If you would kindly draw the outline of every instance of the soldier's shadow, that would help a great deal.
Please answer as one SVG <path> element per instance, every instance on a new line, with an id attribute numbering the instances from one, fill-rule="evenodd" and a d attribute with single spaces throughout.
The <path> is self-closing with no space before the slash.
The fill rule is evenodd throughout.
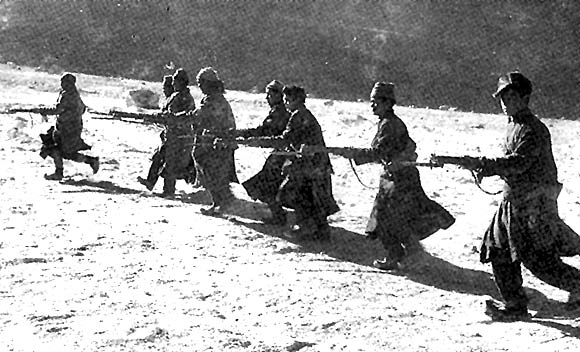
<path id="1" fill-rule="evenodd" d="M 144 192 L 137 190 L 120 186 L 117 185 L 109 181 L 94 181 L 87 179 L 82 179 L 66 178 L 59 182 L 62 184 L 80 187 L 85 187 L 78 190 L 72 191 L 62 191 L 65 193 L 92 192 L 96 192 L 116 194 L 140 194 Z"/>
<path id="2" fill-rule="evenodd" d="M 371 241 L 361 234 L 336 226 L 332 226 L 332 239 L 327 242 L 300 241 L 290 236 L 287 229 L 275 226 L 249 222 L 240 222 L 240 224 L 263 234 L 280 238 L 298 245 L 286 251 L 317 253 L 323 253 L 337 260 L 354 263 L 367 267 L 378 275 L 387 274 L 403 276 L 413 281 L 447 291 L 482 296 L 489 296 L 499 300 L 500 297 L 491 274 L 487 272 L 461 267 L 424 251 L 412 255 L 411 262 L 407 263 L 399 270 L 387 271 L 378 270 L 372 266 L 373 259 L 384 257 L 384 251 L 379 241 Z M 529 308 L 534 311 L 538 311 L 538 315 L 545 318 L 569 318 L 575 315 L 564 310 L 561 302 L 551 300 L 538 290 L 527 287 L 525 289 L 530 299 Z M 570 327 L 564 324 L 554 323 L 553 327 L 565 331 Z M 563 326 L 558 328 L 558 324 Z"/>

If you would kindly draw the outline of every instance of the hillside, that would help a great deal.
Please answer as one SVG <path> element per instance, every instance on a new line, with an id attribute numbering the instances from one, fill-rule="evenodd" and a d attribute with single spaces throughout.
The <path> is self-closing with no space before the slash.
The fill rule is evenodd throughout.
<path id="1" fill-rule="evenodd" d="M 451 167 L 420 170 L 423 185 L 429 197 L 446 207 L 457 219 L 455 225 L 422 241 L 425 250 L 408 259 L 400 271 L 382 272 L 372 267 L 372 260 L 384 254 L 380 244 L 366 240 L 363 234 L 376 189 L 380 167 L 373 164 L 355 168 L 366 187 L 359 183 L 347 160 L 333 156 L 333 191 L 342 211 L 330 217 L 332 232 L 330 243 L 313 243 L 294 240 L 287 228 L 265 225 L 259 220 L 269 213 L 263 204 L 251 201 L 239 185 L 232 185 L 238 199 L 231 218 L 204 217 L 199 210 L 210 201 L 206 192 L 178 181 L 177 199 L 165 199 L 145 190 L 136 180 L 149 166 L 149 157 L 158 142 L 159 127 L 95 119 L 93 114 L 84 114 L 84 139 L 94 146 L 90 153 L 101 156 L 101 170 L 93 176 L 88 166 L 65 162 L 65 178 L 60 182 L 46 182 L 41 175 L 53 171 L 51 162 L 38 157 L 39 137 L 53 122 L 34 114 L 0 114 L 0 194 L 0 351 L 23 352 L 196 351 L 301 352 L 339 351 L 462 352 L 578 351 L 580 344 L 580 318 L 577 311 L 565 311 L 566 293 L 545 284 L 524 270 L 525 289 L 531 298 L 530 308 L 535 317 L 530 322 L 492 323 L 482 310 L 485 298 L 499 297 L 492 281 L 491 268 L 478 262 L 478 244 L 499 199 L 477 190 L 467 171 Z M 431 153 L 485 155 L 496 155 L 506 122 L 504 116 L 396 107 L 397 114 L 405 121 L 423 160 Z M 367 103 L 311 99 L 306 104 L 320 122 L 328 145 L 368 146 L 376 127 Z M 545 120 L 553 136 L 555 155 L 564 189 L 559 199 L 560 214 L 573 229 L 580 230 L 578 180 L 580 167 L 577 121 Z M 3 104 L 53 104 L 57 96 L 59 76 L 23 67 L 0 66 L 0 98 Z M 142 86 L 159 89 L 158 84 L 79 74 L 77 82 L 84 101 L 93 109 L 125 108 L 124 92 Z M 263 95 L 228 90 L 227 95 L 240 127 L 257 125 L 268 111 Z M 259 170 L 269 150 L 241 147 L 235 152 L 238 176 L 242 182 Z M 487 190 L 498 190 L 500 182 L 492 178 L 482 184 Z M 564 259 L 579 268 L 580 257 Z M 200 92 L 192 86 L 193 97 L 199 102 Z"/>
<path id="2" fill-rule="evenodd" d="M 170 72 L 165 66 L 181 66 L 194 73 L 204 66 L 211 65 L 217 68 L 231 90 L 258 91 L 273 78 L 304 85 L 313 96 L 347 100 L 367 99 L 371 84 L 378 79 L 396 82 L 400 105 L 421 107 L 453 107 L 463 111 L 494 113 L 498 109 L 491 96 L 498 75 L 512 69 L 520 69 L 534 81 L 536 89 L 535 108 L 542 116 L 575 119 L 580 111 L 579 93 L 580 38 L 580 3 L 573 0 L 533 1 L 480 1 L 476 0 L 422 1 L 364 1 L 359 0 L 319 1 L 237 1 L 215 0 L 190 1 L 180 0 L 148 1 L 135 0 L 115 1 L 5 0 L 0 3 L 0 61 L 40 67 L 51 72 L 71 71 L 158 81 L 162 75 Z"/>

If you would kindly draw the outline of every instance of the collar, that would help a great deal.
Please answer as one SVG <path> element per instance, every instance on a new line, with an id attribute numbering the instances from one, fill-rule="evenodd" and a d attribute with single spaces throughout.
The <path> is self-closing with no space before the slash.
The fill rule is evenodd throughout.
<path id="1" fill-rule="evenodd" d="M 517 112 L 515 115 L 507 117 L 509 122 L 519 123 L 524 122 L 528 120 L 532 117 L 534 116 L 530 109 L 527 107 Z"/>

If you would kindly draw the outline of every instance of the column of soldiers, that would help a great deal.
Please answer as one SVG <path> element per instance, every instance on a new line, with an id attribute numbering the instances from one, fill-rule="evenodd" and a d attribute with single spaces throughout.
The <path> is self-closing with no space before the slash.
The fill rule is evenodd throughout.
<path id="1" fill-rule="evenodd" d="M 187 73 L 179 68 L 172 77 L 164 77 L 164 87 L 167 100 L 155 121 L 165 124 L 161 147 L 156 151 L 147 179 L 138 178 L 151 191 L 160 175 L 164 178 L 163 197 L 174 196 L 176 179 L 195 180 L 211 194 L 212 205 L 201 213 L 212 215 L 228 211 L 234 198 L 230 188 L 230 182 L 237 182 L 234 158 L 235 145 L 217 142 L 233 138 L 248 146 L 273 148 L 262 169 L 242 184 L 250 198 L 266 203 L 271 211 L 271 217 L 263 220 L 269 225 L 286 225 L 288 209 L 294 209 L 296 220 L 292 233 L 297 239 L 327 241 L 332 236 L 327 217 L 339 210 L 332 193 L 332 167 L 319 122 L 305 106 L 306 94 L 302 87 L 285 85 L 275 79 L 266 86 L 266 99 L 271 109 L 260 126 L 237 131 L 233 111 L 224 96 L 224 83 L 213 68 L 207 66 L 198 73 L 196 80 L 204 96 L 197 108 L 187 86 L 189 82 Z M 580 237 L 562 221 L 558 214 L 557 199 L 563 185 L 558 182 L 549 129 L 528 108 L 532 83 L 521 72 L 511 72 L 500 77 L 494 94 L 509 122 L 504 146 L 505 156 L 496 158 L 467 157 L 464 166 L 478 173 L 479 177 L 498 175 L 505 181 L 502 200 L 484 236 L 481 247 L 481 262 L 491 264 L 497 286 L 504 302 L 486 301 L 486 312 L 494 320 L 507 321 L 528 319 L 528 299 L 522 287 L 521 263 L 542 281 L 570 292 L 568 308 L 580 309 L 580 270 L 563 262 L 561 256 L 580 255 Z M 341 155 L 361 164 L 372 162 L 383 164 L 378 190 L 365 232 L 369 240 L 379 239 L 386 252 L 385 258 L 374 260 L 373 265 L 378 269 L 395 270 L 420 247 L 419 242 L 439 230 L 448 228 L 456 221 L 451 214 L 424 193 L 416 163 L 416 146 L 405 124 L 393 111 L 396 101 L 393 83 L 377 82 L 370 92 L 371 110 L 378 117 L 377 130 L 369 148 L 351 149 Z M 55 160 L 56 173 L 44 176 L 49 180 L 60 180 L 63 176 L 62 158 L 88 163 L 96 174 L 100 159 L 83 155 L 78 151 L 89 148 L 80 136 L 84 106 L 75 87 L 75 77 L 67 73 L 61 80 L 62 89 L 56 108 L 48 111 L 58 115 L 56 126 L 43 136 L 42 157 L 50 156 Z"/>

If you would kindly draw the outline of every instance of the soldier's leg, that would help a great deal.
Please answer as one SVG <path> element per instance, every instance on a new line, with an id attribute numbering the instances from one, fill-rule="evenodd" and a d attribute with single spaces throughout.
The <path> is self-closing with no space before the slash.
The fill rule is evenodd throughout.
<path id="1" fill-rule="evenodd" d="M 55 165 L 55 172 L 52 174 L 46 174 L 45 173 L 44 178 L 48 180 L 61 180 L 63 177 L 63 159 L 62 154 L 59 150 L 55 149 L 52 149 L 49 153 L 48 155 L 52 157 Z"/>
<path id="2" fill-rule="evenodd" d="M 527 310 L 528 299 L 523 289 L 523 281 L 521 273 L 521 265 L 519 261 L 516 262 L 512 261 L 510 250 L 504 250 L 496 249 L 491 255 L 491 263 L 494 276 L 495 282 L 500 294 L 504 300 L 506 308 L 514 310 Z"/>
<path id="3" fill-rule="evenodd" d="M 68 159 L 76 162 L 88 164 L 91 168 L 94 174 L 98 172 L 100 165 L 99 157 L 94 157 L 85 155 L 77 152 L 78 153 L 66 154 L 63 155 L 65 159 Z"/>
<path id="4" fill-rule="evenodd" d="M 149 169 L 147 178 L 145 179 L 139 176 L 138 180 L 141 184 L 145 185 L 147 189 L 151 191 L 154 187 L 157 182 L 162 170 L 165 163 L 164 152 L 160 147 L 153 155 L 151 159 L 151 164 Z"/>
<path id="5" fill-rule="evenodd" d="M 563 262 L 561 258 L 553 251 L 535 251 L 522 254 L 522 264 L 537 277 L 548 284 L 569 292 L 574 295 L 580 294 L 580 270 Z"/>
<path id="6" fill-rule="evenodd" d="M 167 175 L 164 179 L 164 183 L 162 196 L 166 197 L 170 197 L 174 195 L 175 193 L 176 178 L 172 175 Z"/>

